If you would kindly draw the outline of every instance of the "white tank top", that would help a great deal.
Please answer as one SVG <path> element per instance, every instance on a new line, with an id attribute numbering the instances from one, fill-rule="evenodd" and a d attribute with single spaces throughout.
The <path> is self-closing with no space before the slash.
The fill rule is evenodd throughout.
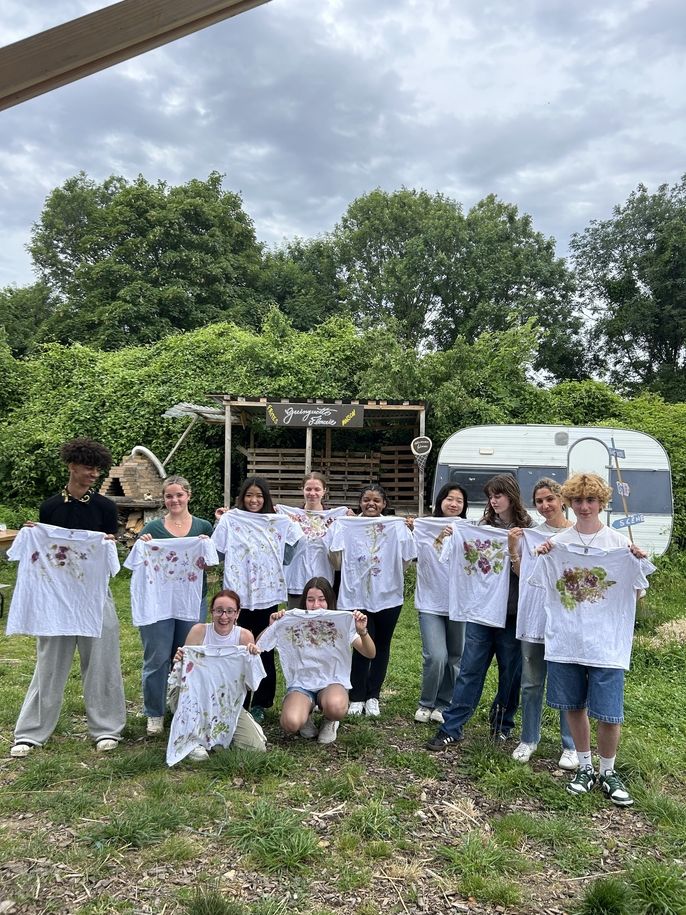
<path id="1" fill-rule="evenodd" d="M 208 647 L 216 647 L 239 646 L 242 629 L 240 626 L 235 625 L 229 634 L 225 636 L 221 636 L 215 631 L 213 623 L 205 624 L 206 628 L 203 644 Z"/>

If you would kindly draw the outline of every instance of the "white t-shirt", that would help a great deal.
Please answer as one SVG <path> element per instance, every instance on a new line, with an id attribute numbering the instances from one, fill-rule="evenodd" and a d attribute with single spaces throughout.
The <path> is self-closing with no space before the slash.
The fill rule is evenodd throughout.
<path id="1" fill-rule="evenodd" d="M 450 581 L 448 565 L 439 561 L 443 545 L 437 538 L 453 519 L 443 517 L 439 518 L 417 518 L 414 523 L 414 537 L 417 551 L 416 584 L 414 600 L 417 611 L 434 615 L 448 616 L 448 612 Z"/>
<path id="2" fill-rule="evenodd" d="M 416 558 L 416 549 L 413 537 L 402 518 L 393 516 L 376 518 L 358 517 L 344 517 L 337 519 L 330 532 L 329 549 L 333 552 L 342 551 L 341 582 L 338 599 L 339 608 L 348 610 L 363 609 L 367 612 L 376 612 L 403 604 L 404 562 Z"/>
<path id="3" fill-rule="evenodd" d="M 619 535 L 625 545 L 605 551 L 591 547 L 586 554 L 579 542 L 565 545 L 561 541 L 570 539 L 566 530 L 555 538 L 552 549 L 548 554 L 539 556 L 531 576 L 531 583 L 545 588 L 546 627 L 545 632 L 545 660 L 596 667 L 629 669 L 636 607 L 636 591 L 648 587 L 647 576 L 656 569 L 648 560 L 639 560 L 630 553 L 626 538 Z"/>
<path id="4" fill-rule="evenodd" d="M 293 545 L 303 537 L 302 529 L 283 514 L 260 514 L 237 509 L 232 509 L 222 515 L 212 537 L 218 551 L 224 554 L 224 588 L 231 588 L 239 594 L 241 607 L 249 610 L 263 609 L 287 600 L 287 592 L 283 563 L 286 544 Z"/>
<path id="5" fill-rule="evenodd" d="M 286 515 L 289 519 L 300 527 L 304 536 L 297 544 L 291 562 L 284 568 L 288 592 L 292 594 L 302 593 L 305 585 L 312 577 L 319 576 L 326 578 L 332 585 L 334 580 L 334 571 L 329 558 L 329 551 L 324 537 L 336 518 L 347 515 L 347 508 L 341 507 L 319 511 L 307 511 L 303 508 L 295 508 L 280 504 L 276 506 L 278 512 Z"/>
<path id="6" fill-rule="evenodd" d="M 115 541 L 105 539 L 104 533 L 69 529 L 43 523 L 21 528 L 7 554 L 8 559 L 19 562 L 18 573 L 7 622 L 6 635 L 19 634 L 38 636 L 76 636 L 101 637 L 104 605 L 108 594 L 109 579 L 120 570 Z"/>
<path id="7" fill-rule="evenodd" d="M 332 684 L 341 684 L 346 690 L 351 688 L 350 676 L 352 652 L 352 644 L 358 636 L 356 631 L 354 618 L 351 612 L 324 609 L 311 611 L 297 609 L 289 611 L 261 634 L 257 643 L 259 647 L 265 650 L 277 649 L 287 687 L 299 687 L 316 692 Z"/>
<path id="8" fill-rule="evenodd" d="M 544 523 L 530 529 L 523 529 L 521 556 L 519 573 L 519 596 L 516 629 L 516 636 L 519 640 L 535 643 L 543 643 L 545 628 L 545 591 L 540 587 L 535 586 L 529 581 L 538 557 L 535 551 L 538 546 L 560 533 L 563 529 L 552 528 Z"/>
<path id="9" fill-rule="evenodd" d="M 205 568 L 218 564 L 219 560 L 215 546 L 209 538 L 185 537 L 152 539 L 148 541 L 137 540 L 123 565 L 133 572 L 130 586 L 132 618 L 134 626 L 145 626 L 164 619 L 198 620 L 202 598 L 203 572 Z"/>
<path id="10" fill-rule="evenodd" d="M 228 747 L 231 743 L 247 689 L 255 690 L 265 675 L 264 667 L 259 656 L 250 654 L 245 646 L 220 648 L 201 646 L 185 646 L 183 662 L 175 666 L 169 679 L 177 678 L 179 690 L 178 705 L 172 721 L 167 749 L 166 760 L 169 766 L 176 764 L 198 746 L 209 750 L 216 745 Z"/>
<path id="11" fill-rule="evenodd" d="M 484 525 L 475 525 L 462 521 L 453 520 L 453 535 L 445 538 L 439 561 L 448 564 L 450 585 L 449 592 L 449 619 L 479 623 L 496 628 L 504 628 L 506 624 L 510 569 L 507 530 Z"/>

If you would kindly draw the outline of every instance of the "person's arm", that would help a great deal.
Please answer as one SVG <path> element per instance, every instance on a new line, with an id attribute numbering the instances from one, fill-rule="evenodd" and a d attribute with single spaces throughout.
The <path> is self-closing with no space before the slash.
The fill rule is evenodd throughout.
<path id="1" fill-rule="evenodd" d="M 178 648 L 173 661 L 179 661 L 183 659 L 183 647 L 203 644 L 205 635 L 205 624 L 199 623 L 192 627 L 187 636 L 184 646 Z"/>
<path id="2" fill-rule="evenodd" d="M 522 528 L 513 528 L 508 531 L 508 551 L 510 555 L 510 560 L 512 572 L 519 577 L 521 562 L 522 536 Z"/>
<path id="3" fill-rule="evenodd" d="M 353 614 L 357 636 L 352 643 L 352 647 L 365 657 L 371 659 L 375 657 L 376 653 L 376 648 L 367 628 L 367 616 L 360 611 L 356 610 Z"/>

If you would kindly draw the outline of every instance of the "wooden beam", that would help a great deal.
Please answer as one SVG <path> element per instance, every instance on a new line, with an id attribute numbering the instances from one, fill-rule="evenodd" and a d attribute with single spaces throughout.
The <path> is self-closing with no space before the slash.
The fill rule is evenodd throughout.
<path id="1" fill-rule="evenodd" d="M 77 80 L 270 1 L 268 0 L 147 0 L 123 0 L 0 49 L 0 111 L 21 102 Z"/>

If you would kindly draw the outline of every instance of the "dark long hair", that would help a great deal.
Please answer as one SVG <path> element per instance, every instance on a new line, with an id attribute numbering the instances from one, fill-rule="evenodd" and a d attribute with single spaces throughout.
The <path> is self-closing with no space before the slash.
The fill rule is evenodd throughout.
<path id="1" fill-rule="evenodd" d="M 450 491 L 455 490 L 459 491 L 463 498 L 463 511 L 457 516 L 464 519 L 467 517 L 468 501 L 467 491 L 460 485 L 455 483 L 447 483 L 442 486 L 437 495 L 434 504 L 433 517 L 445 517 L 441 507 L 442 503 L 448 495 Z"/>
<path id="2" fill-rule="evenodd" d="M 330 582 L 324 577 L 318 576 L 312 578 L 306 582 L 301 599 L 301 609 L 306 609 L 306 600 L 309 590 L 315 588 L 321 590 L 327 601 L 327 608 L 330 610 L 337 610 L 337 603 L 335 594 Z"/>
<path id="3" fill-rule="evenodd" d="M 244 499 L 248 489 L 252 486 L 259 488 L 262 493 L 264 500 L 263 506 L 259 513 L 263 514 L 270 513 L 274 513 L 274 508 L 268 480 L 260 476 L 250 476 L 243 481 L 235 501 L 236 507 L 242 510 L 246 510 L 245 508 Z"/>
<path id="4" fill-rule="evenodd" d="M 512 515 L 511 527 L 532 527 L 532 520 L 523 504 L 520 488 L 514 476 L 508 473 L 496 475 L 487 481 L 484 487 L 484 493 L 489 501 L 484 512 L 480 523 L 495 526 L 500 526 L 498 517 L 490 504 L 490 497 L 495 494 L 503 494 L 510 500 Z"/>

